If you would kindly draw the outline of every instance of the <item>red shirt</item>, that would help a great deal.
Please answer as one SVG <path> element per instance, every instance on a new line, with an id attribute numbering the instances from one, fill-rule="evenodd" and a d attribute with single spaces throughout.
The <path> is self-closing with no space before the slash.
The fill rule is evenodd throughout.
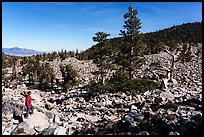
<path id="1" fill-rule="evenodd" d="M 26 103 L 25 101 L 27 107 L 30 107 L 31 105 L 31 99 L 30 95 L 27 95 L 26 99 Z"/>

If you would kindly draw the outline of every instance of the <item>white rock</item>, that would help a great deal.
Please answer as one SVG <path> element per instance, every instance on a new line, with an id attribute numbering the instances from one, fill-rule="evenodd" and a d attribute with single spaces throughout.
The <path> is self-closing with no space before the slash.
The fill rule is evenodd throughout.
<path id="1" fill-rule="evenodd" d="M 30 129 L 29 130 L 29 135 L 33 135 L 37 132 L 32 128 Z"/>
<path id="2" fill-rule="evenodd" d="M 164 88 L 167 89 L 168 89 L 168 79 L 166 78 L 161 79 L 163 80 Z"/>
<path id="3" fill-rule="evenodd" d="M 198 86 L 202 86 L 202 83 L 200 82 L 197 83 Z"/>
<path id="4" fill-rule="evenodd" d="M 131 111 L 133 111 L 137 110 L 137 107 L 135 105 L 131 105 Z"/>
<path id="5" fill-rule="evenodd" d="M 66 128 L 60 126 L 58 127 L 57 127 L 54 133 L 54 135 L 67 135 L 66 132 Z"/>
<path id="6" fill-rule="evenodd" d="M 71 124 L 68 128 L 68 135 L 72 135 L 76 130 L 76 128 L 72 125 Z"/>
<path id="7" fill-rule="evenodd" d="M 108 106 L 111 106 L 112 105 L 112 101 L 108 100 L 107 99 L 105 103 L 107 107 Z"/>
<path id="8" fill-rule="evenodd" d="M 55 115 L 53 121 L 53 122 L 57 123 L 61 123 L 60 119 L 58 115 Z"/>
<path id="9" fill-rule="evenodd" d="M 48 127 L 49 125 L 48 119 L 46 115 L 41 112 L 38 112 L 38 111 L 34 109 L 35 110 L 33 115 L 32 113 L 32 115 L 28 117 L 28 119 L 23 120 L 26 122 L 27 122 L 30 128 L 33 128 L 37 126 L 40 127 L 41 130 Z"/>
<path id="10" fill-rule="evenodd" d="M 72 116 L 71 119 L 70 117 L 68 122 L 71 123 L 77 122 L 75 121 L 79 118 L 75 116 Z"/>
<path id="11" fill-rule="evenodd" d="M 85 115 L 85 118 L 89 121 L 93 122 L 97 122 L 99 118 L 97 117 L 99 116 L 95 116 Z"/>
<path id="12" fill-rule="evenodd" d="M 174 95 L 170 92 L 163 92 L 159 94 L 161 95 L 160 96 L 163 98 L 166 98 L 167 100 L 172 101 L 174 100 Z"/>
<path id="13" fill-rule="evenodd" d="M 113 122 L 119 119 L 116 115 L 107 116 L 109 115 L 104 115 L 104 119 L 108 120 L 112 122 Z"/>
<path id="14" fill-rule="evenodd" d="M 14 124 L 18 124 L 20 122 L 17 120 L 12 119 L 12 120 Z"/>
<path id="15" fill-rule="evenodd" d="M 177 85 L 179 83 L 174 79 L 172 77 L 172 81 L 174 85 Z"/>
<path id="16" fill-rule="evenodd" d="M 88 92 L 84 90 L 83 91 L 82 89 L 82 94 L 84 94 Z"/>

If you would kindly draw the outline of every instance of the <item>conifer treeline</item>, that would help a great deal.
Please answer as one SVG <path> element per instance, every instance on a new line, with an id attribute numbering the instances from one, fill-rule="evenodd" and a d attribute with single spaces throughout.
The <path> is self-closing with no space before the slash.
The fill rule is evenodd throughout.
<path id="1" fill-rule="evenodd" d="M 31 56 L 25 57 L 12 56 L 6 55 L 2 52 L 2 79 L 4 83 L 5 86 L 10 84 L 9 83 L 13 81 L 24 83 L 33 88 L 35 88 L 46 91 L 50 91 L 56 87 L 60 87 L 64 90 L 66 90 L 69 86 L 69 88 L 74 86 L 75 85 L 79 82 L 77 78 L 78 76 L 76 71 L 69 65 L 60 65 L 60 71 L 62 75 L 62 79 L 56 79 L 54 69 L 50 66 L 50 62 L 54 60 L 55 59 L 59 59 L 57 60 L 62 61 L 68 57 L 76 57 L 77 53 L 73 51 L 71 51 L 61 50 L 60 52 L 44 53 L 39 55 L 39 54 Z M 18 72 L 19 67 L 22 67 L 22 71 Z M 12 68 L 11 72 L 9 72 L 7 68 Z M 69 79 L 73 79 L 70 82 Z"/>
<path id="2" fill-rule="evenodd" d="M 163 49 L 165 45 L 171 47 L 172 49 L 176 48 L 178 43 L 192 43 L 196 44 L 198 43 L 202 43 L 202 22 L 195 22 L 193 23 L 188 23 L 180 25 L 172 26 L 172 27 L 161 30 L 154 32 L 147 33 L 143 34 L 144 40 L 143 38 L 143 42 L 146 46 L 145 47 L 145 53 L 146 55 L 150 54 L 154 54 L 158 53 L 163 50 Z M 108 39 L 107 42 L 106 46 L 110 46 L 108 48 L 112 50 L 114 52 L 118 52 L 116 51 L 120 50 L 120 45 L 123 44 L 125 38 L 123 37 L 120 37 L 116 38 Z M 94 59 L 95 55 L 93 54 L 95 49 L 96 49 L 97 45 L 95 45 L 80 54 L 82 60 L 83 59 Z"/>

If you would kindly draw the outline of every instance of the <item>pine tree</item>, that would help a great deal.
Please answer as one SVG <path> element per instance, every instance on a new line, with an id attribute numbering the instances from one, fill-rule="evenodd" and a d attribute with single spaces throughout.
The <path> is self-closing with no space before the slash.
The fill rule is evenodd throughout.
<path id="1" fill-rule="evenodd" d="M 6 69 L 8 66 L 7 59 L 4 53 L 2 51 L 2 80 L 5 80 L 6 78 L 6 77 L 8 70 Z"/>
<path id="2" fill-rule="evenodd" d="M 47 64 L 42 64 L 38 69 L 37 73 L 38 77 L 38 83 L 39 81 L 38 87 L 39 89 L 48 91 L 48 90 L 53 88 L 54 81 L 55 79 L 54 72 L 50 65 L 48 64 L 50 63 L 45 63 Z"/>
<path id="3" fill-rule="evenodd" d="M 75 54 L 75 58 L 79 59 L 77 58 L 79 58 L 78 54 L 79 56 L 79 52 L 77 48 L 76 50 Z"/>
<path id="4" fill-rule="evenodd" d="M 122 67 L 121 69 L 124 71 L 128 72 L 129 79 L 131 79 L 133 78 L 133 74 L 132 72 L 136 71 L 136 69 L 140 68 L 144 61 L 143 55 L 144 47 L 143 43 L 142 42 L 142 34 L 140 34 L 141 24 L 140 19 L 137 18 L 137 9 L 136 11 L 133 7 L 129 6 L 128 9 L 128 14 L 127 12 L 124 16 L 125 21 L 123 26 L 125 30 L 120 30 L 121 33 L 119 34 L 122 35 L 124 37 L 124 41 L 121 45 L 120 50 L 116 56 L 116 63 Z"/>
<path id="5" fill-rule="evenodd" d="M 43 90 L 48 89 L 48 84 L 49 82 L 47 78 L 46 77 L 46 72 L 44 64 L 42 64 L 39 69 L 38 76 L 39 85 L 38 83 L 38 89 Z"/>
<path id="6" fill-rule="evenodd" d="M 67 53 L 63 51 L 63 49 L 60 50 L 62 51 L 58 53 L 58 54 L 61 59 L 61 61 L 65 60 L 66 59 L 66 55 Z M 65 49 L 65 51 L 66 51 L 66 50 Z"/>
<path id="7" fill-rule="evenodd" d="M 30 85 L 31 84 L 34 84 L 35 80 L 36 80 L 37 70 L 39 66 L 39 61 L 38 61 L 33 58 L 29 58 L 27 63 L 24 67 L 23 65 L 22 73 L 23 71 L 23 76 L 26 76 L 24 77 L 28 76 L 29 80 Z"/>
<path id="8" fill-rule="evenodd" d="M 79 83 L 79 76 L 76 70 L 70 65 L 60 65 L 59 68 L 60 66 L 60 70 L 62 74 L 63 79 L 62 86 L 63 90 L 66 91 L 67 91 L 67 89 L 71 88 Z"/>
<path id="9" fill-rule="evenodd" d="M 16 65 L 14 64 L 12 68 L 11 81 L 17 78 Z"/>
<path id="10" fill-rule="evenodd" d="M 106 44 L 105 40 L 106 41 L 108 36 L 109 36 L 111 35 L 103 32 L 98 32 L 94 34 L 97 35 L 92 38 L 94 42 L 98 42 L 97 46 L 95 47 L 94 54 L 95 54 L 94 63 L 96 63 L 99 68 L 99 72 L 95 72 L 96 75 L 100 74 L 100 81 L 103 85 L 104 84 L 104 80 L 105 70 L 106 68 L 107 70 L 110 65 L 110 59 L 111 49 L 108 49 L 107 45 L 104 44 Z"/>

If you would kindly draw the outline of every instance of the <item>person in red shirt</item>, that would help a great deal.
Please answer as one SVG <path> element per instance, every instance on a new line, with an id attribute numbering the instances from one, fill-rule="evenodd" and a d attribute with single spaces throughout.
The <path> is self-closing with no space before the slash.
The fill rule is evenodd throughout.
<path id="1" fill-rule="evenodd" d="M 31 92 L 32 91 L 29 91 L 27 96 L 26 97 L 25 106 L 26 104 L 27 112 L 25 118 L 27 118 L 30 112 L 30 114 L 33 114 L 34 107 L 33 107 L 31 103 L 32 103 L 31 96 L 30 98 Z"/>

